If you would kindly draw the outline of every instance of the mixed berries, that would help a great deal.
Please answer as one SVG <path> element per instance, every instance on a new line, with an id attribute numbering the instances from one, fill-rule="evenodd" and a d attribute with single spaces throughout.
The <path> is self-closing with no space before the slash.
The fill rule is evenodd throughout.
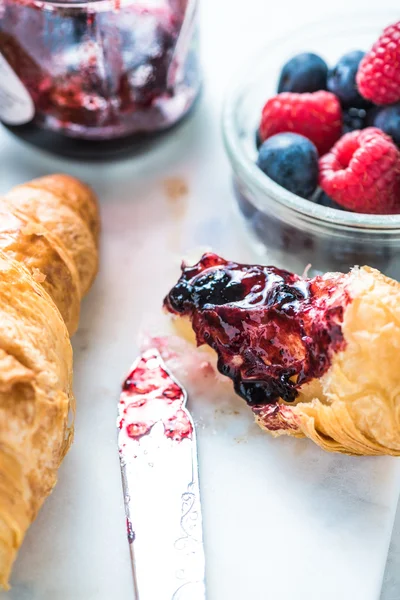
<path id="1" fill-rule="evenodd" d="M 400 214 L 400 21 L 387 28 L 368 53 L 358 50 L 349 51 L 331 69 L 322 58 L 312 53 L 302 53 L 289 60 L 282 69 L 278 85 L 278 94 L 268 100 L 263 108 L 259 127 L 255 139 L 258 151 L 257 166 L 278 184 L 301 197 L 330 208 L 373 214 Z"/>

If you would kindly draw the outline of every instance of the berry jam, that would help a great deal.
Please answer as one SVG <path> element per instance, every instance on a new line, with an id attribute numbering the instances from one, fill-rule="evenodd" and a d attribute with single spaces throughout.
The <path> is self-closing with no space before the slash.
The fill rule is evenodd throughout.
<path id="1" fill-rule="evenodd" d="M 118 425 L 123 446 L 130 439 L 137 440 L 149 433 L 155 424 L 161 422 L 164 427 L 165 437 L 178 441 L 191 437 L 193 429 L 190 419 L 184 408 L 186 397 L 185 393 L 164 368 L 158 353 L 149 351 L 144 354 L 128 376 L 123 385 L 119 406 L 119 418 Z"/>
<path id="2" fill-rule="evenodd" d="M 341 327 L 345 307 L 350 300 L 346 288 L 346 275 L 332 273 L 329 278 L 320 276 L 310 279 L 304 279 L 292 273 L 269 266 L 245 265 L 227 261 L 209 252 L 193 267 L 183 265 L 181 278 L 165 299 L 164 303 L 167 310 L 177 315 L 189 317 L 196 335 L 198 344 L 209 344 L 218 354 L 218 370 L 233 381 L 235 390 L 249 405 L 258 406 L 275 403 L 279 399 L 289 403 L 294 401 L 301 386 L 312 379 L 321 377 L 330 366 L 332 354 L 344 348 L 344 340 Z"/>
<path id="3" fill-rule="evenodd" d="M 194 11 L 190 27 L 183 27 L 187 0 L 120 0 L 100 0 L 82 4 L 65 2 L 61 4 L 31 0 L 3 0 L 0 15 L 0 52 L 26 89 L 34 104 L 34 118 L 17 125 L 3 117 L 3 123 L 13 132 L 32 143 L 63 154 L 92 154 L 101 156 L 105 152 L 115 153 L 122 149 L 140 144 L 151 134 L 160 133 L 177 123 L 191 108 L 199 89 L 199 71 L 196 42 L 196 15 Z M 0 91 L 7 93 L 7 82 L 0 82 Z"/>

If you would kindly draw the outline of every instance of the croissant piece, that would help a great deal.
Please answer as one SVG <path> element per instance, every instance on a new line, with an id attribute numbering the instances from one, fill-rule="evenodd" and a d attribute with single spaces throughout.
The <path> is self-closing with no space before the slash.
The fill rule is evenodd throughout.
<path id="1" fill-rule="evenodd" d="M 308 437 L 325 450 L 358 455 L 400 455 L 400 371 L 396 363 L 400 350 L 400 284 L 369 267 L 355 268 L 347 274 L 330 273 L 312 278 L 302 278 L 283 270 L 257 265 L 243 265 L 227 261 L 209 252 L 194 267 L 183 265 L 181 278 L 165 299 L 165 308 L 174 315 L 189 318 L 199 345 L 208 344 L 217 354 L 219 371 L 233 381 L 235 391 L 248 402 L 259 425 L 274 436 L 285 434 L 297 437 Z"/>
<path id="2" fill-rule="evenodd" d="M 75 265 L 78 274 L 80 294 L 84 295 L 90 287 L 97 271 L 97 256 L 96 245 L 99 225 L 94 223 L 94 212 L 96 208 L 96 203 L 93 194 L 82 184 L 66 176 L 53 176 L 36 180 L 16 187 L 6 195 L 6 200 L 10 201 L 14 209 L 22 213 L 33 222 L 37 222 L 57 237 L 61 245 L 66 248 Z M 71 184 L 72 190 L 71 196 L 67 193 Z"/>
<path id="3" fill-rule="evenodd" d="M 72 350 L 69 337 L 77 328 L 80 302 L 95 276 L 98 262 L 97 249 L 99 222 L 96 198 L 86 186 L 73 178 L 62 175 L 53 175 L 16 187 L 0 201 L 0 504 L 0 584 L 7 589 L 12 565 L 27 530 L 45 499 L 55 485 L 59 466 L 72 441 L 74 404 L 72 389 Z"/>

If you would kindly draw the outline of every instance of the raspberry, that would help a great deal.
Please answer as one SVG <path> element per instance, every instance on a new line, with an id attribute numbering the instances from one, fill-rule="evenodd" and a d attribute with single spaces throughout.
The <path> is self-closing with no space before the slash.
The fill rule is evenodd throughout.
<path id="1" fill-rule="evenodd" d="M 332 199 L 345 208 L 356 212 L 374 214 L 392 214 L 400 211 L 400 152 L 390 138 L 379 129 L 370 127 L 361 131 L 353 131 L 343 136 L 332 149 L 329 153 L 322 157 L 319 162 L 320 170 L 320 186 Z"/>
<path id="2" fill-rule="evenodd" d="M 300 134 L 312 141 L 317 148 L 320 155 L 328 151 L 340 137 L 342 130 L 342 117 L 340 103 L 333 93 L 323 91 L 319 91 L 312 93 L 305 93 L 301 94 L 285 92 L 269 99 L 263 108 L 260 129 L 260 133 L 262 141 L 278 133 L 289 132 Z"/>
<path id="3" fill-rule="evenodd" d="M 360 64 L 356 79 L 359 90 L 363 97 L 372 101 L 377 104 L 391 104 L 400 100 L 400 21 L 385 29 L 380 37 L 363 59 Z"/>

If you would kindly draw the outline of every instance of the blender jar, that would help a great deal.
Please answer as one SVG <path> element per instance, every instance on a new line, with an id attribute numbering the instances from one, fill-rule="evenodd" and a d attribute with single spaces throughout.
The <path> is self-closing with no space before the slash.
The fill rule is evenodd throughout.
<path id="1" fill-rule="evenodd" d="M 0 0 L 0 120 L 12 132 L 29 142 L 49 150 L 68 155 L 101 156 L 134 147 L 150 135 L 168 129 L 188 113 L 199 91 L 200 79 L 198 57 L 197 0 L 100 0 L 80 1 Z"/>

